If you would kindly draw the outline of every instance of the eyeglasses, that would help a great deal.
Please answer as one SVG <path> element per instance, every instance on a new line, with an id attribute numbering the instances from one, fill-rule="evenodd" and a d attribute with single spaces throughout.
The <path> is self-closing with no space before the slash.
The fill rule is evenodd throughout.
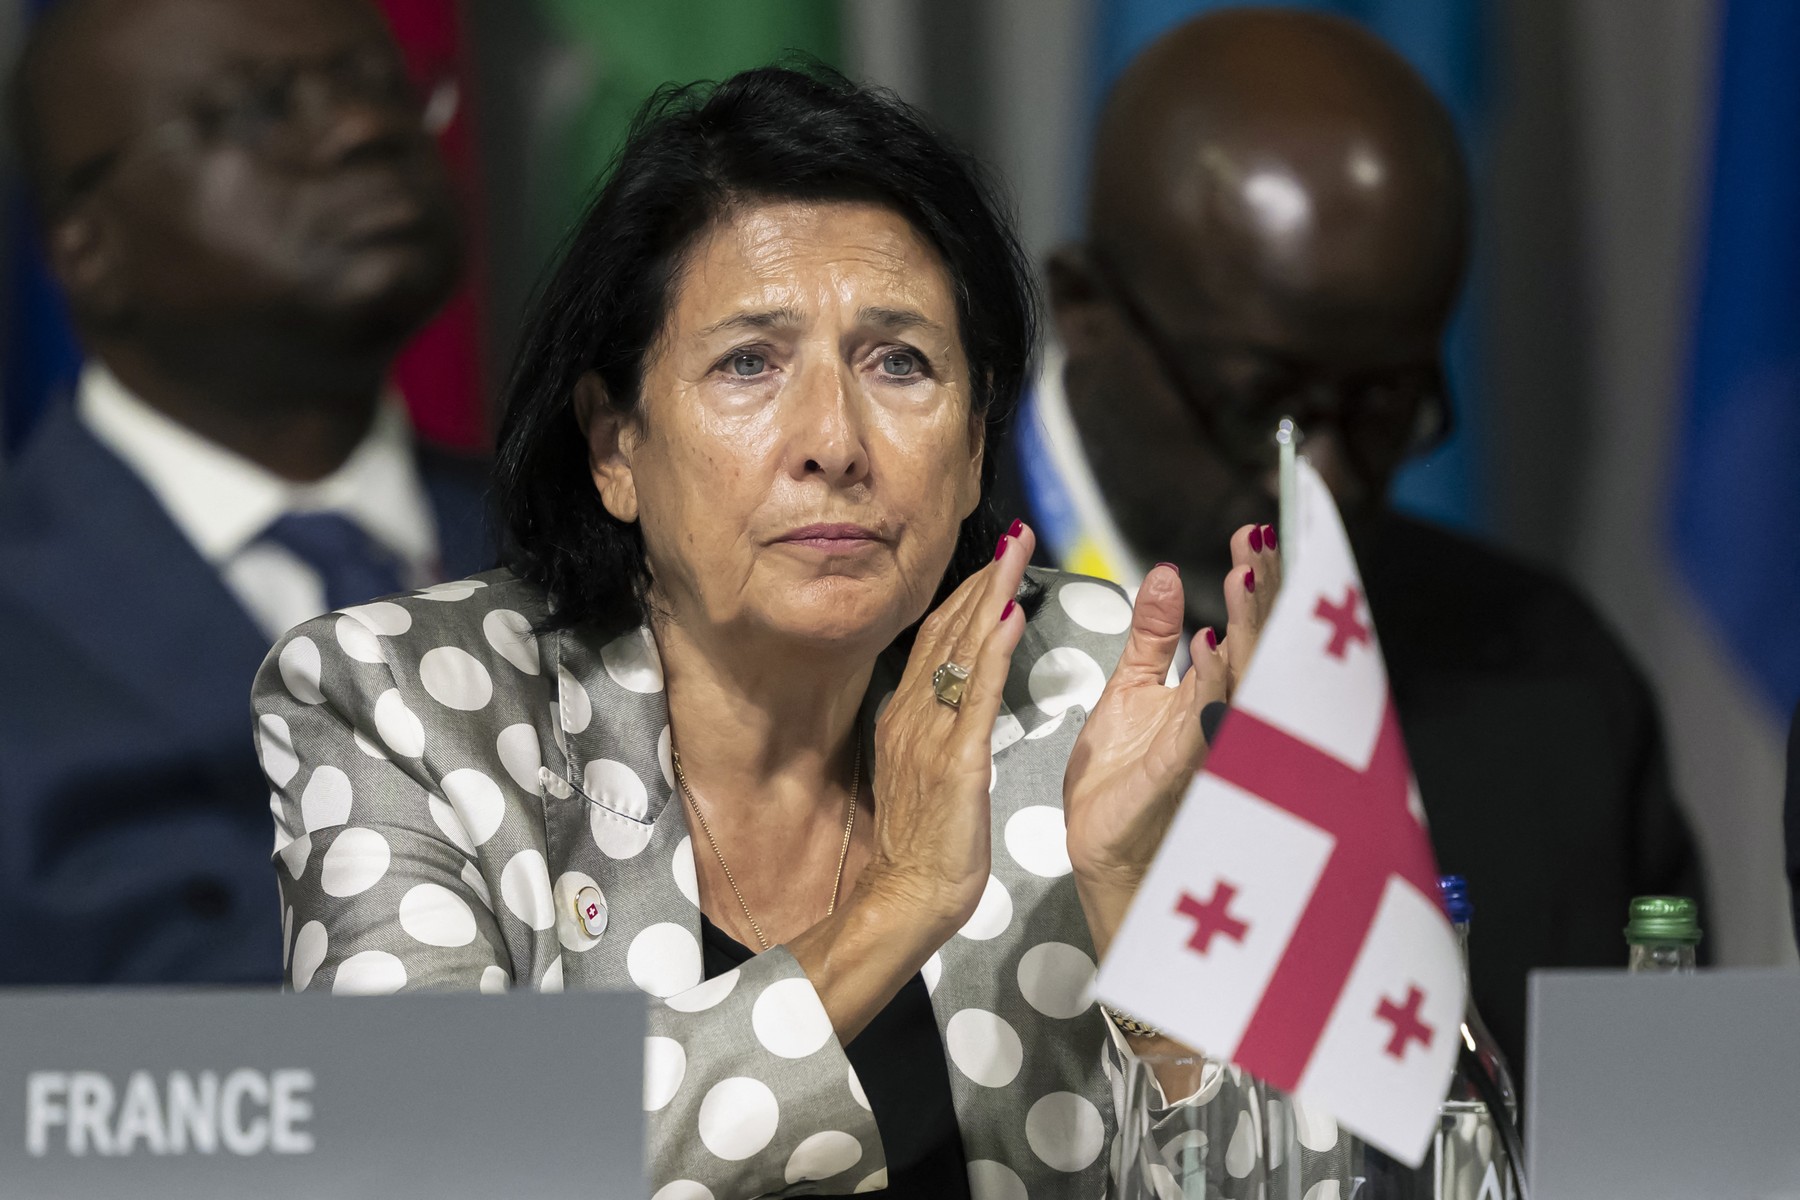
<path id="1" fill-rule="evenodd" d="M 364 50 L 311 61 L 298 60 L 241 67 L 192 95 L 181 114 L 145 129 L 113 149 L 89 159 L 71 170 L 59 192 L 63 206 L 90 192 L 129 161 L 144 155 L 181 149 L 231 146 L 270 162 L 289 164 L 304 161 L 328 132 L 340 106 L 351 104 L 381 109 L 428 136 L 438 136 L 453 122 L 460 106 L 460 88 L 454 75 L 447 71 L 433 75 L 421 86 L 391 53 Z"/>
<path id="2" fill-rule="evenodd" d="M 1268 350 L 1200 343 L 1187 352 L 1178 352 L 1103 257 L 1091 256 L 1100 283 L 1152 357 L 1165 380 L 1211 442 L 1239 467 L 1255 471 L 1272 465 L 1275 455 L 1274 431 L 1282 417 L 1292 417 L 1304 431 L 1326 424 L 1338 431 L 1355 466 L 1373 478 L 1403 458 L 1439 446 L 1453 428 L 1446 379 L 1436 363 L 1336 373 Z"/>

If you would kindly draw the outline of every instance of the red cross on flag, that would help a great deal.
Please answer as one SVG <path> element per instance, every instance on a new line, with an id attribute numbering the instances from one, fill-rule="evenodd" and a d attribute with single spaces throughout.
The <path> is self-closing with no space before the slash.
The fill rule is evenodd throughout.
<path id="1" fill-rule="evenodd" d="M 1465 996 L 1456 938 L 1438 899 L 1436 868 L 1362 585 L 1335 505 L 1317 472 L 1299 463 L 1296 518 L 1280 597 L 1201 774 L 1196 778 L 1099 973 L 1096 992 L 1106 1001 L 1215 1058 L 1230 1062 L 1330 1113 L 1364 1139 L 1409 1164 L 1422 1160 L 1453 1070 Z"/>

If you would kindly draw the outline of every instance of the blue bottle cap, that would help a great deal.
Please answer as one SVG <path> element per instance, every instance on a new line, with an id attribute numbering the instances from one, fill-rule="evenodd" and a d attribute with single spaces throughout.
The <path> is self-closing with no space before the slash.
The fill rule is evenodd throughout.
<path id="1" fill-rule="evenodd" d="M 1469 897 L 1466 880 L 1460 875 L 1444 875 L 1439 878 L 1440 894 L 1446 913 L 1454 924 L 1467 924 L 1473 916 L 1473 907 Z"/>

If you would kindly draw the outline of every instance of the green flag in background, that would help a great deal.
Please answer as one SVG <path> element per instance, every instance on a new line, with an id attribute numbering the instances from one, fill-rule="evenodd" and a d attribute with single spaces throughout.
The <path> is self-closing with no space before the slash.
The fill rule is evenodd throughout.
<path id="1" fill-rule="evenodd" d="M 540 179 L 546 193 L 534 207 L 549 229 L 566 228 L 618 147 L 636 110 L 651 92 L 663 83 L 721 79 L 741 70 L 772 63 L 791 51 L 806 53 L 833 65 L 841 65 L 838 0 L 538 0 L 540 11 L 553 36 L 581 54 L 584 95 L 563 110 L 565 121 L 552 137 L 556 151 Z"/>

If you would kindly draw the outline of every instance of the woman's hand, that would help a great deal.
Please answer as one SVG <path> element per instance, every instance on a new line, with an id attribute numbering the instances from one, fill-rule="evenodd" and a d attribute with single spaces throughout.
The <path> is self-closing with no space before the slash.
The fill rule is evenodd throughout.
<path id="1" fill-rule="evenodd" d="M 901 680 L 875 727 L 875 854 L 858 885 L 905 906 L 948 938 L 972 915 L 988 880 L 991 854 L 991 738 L 1013 652 L 1023 634 L 1024 618 L 1013 601 L 1035 545 L 1034 534 L 1016 521 L 997 546 L 995 562 L 967 580 L 922 623 Z M 970 671 L 958 708 L 937 700 L 933 675 L 946 661 Z"/>
<path id="2" fill-rule="evenodd" d="M 1103 955 L 1207 750 L 1199 719 L 1206 704 L 1227 700 L 1247 667 L 1279 586 L 1279 561 L 1271 527 L 1245 526 L 1231 540 L 1233 567 L 1223 584 L 1229 624 L 1223 642 L 1208 628 L 1190 642 L 1192 666 L 1173 689 L 1165 682 L 1182 635 L 1184 592 L 1178 569 L 1161 563 L 1146 576 L 1136 599 L 1128 641 L 1119 662 L 1074 747 L 1064 778 L 1064 802 L 1070 857 L 1097 951 Z"/>

